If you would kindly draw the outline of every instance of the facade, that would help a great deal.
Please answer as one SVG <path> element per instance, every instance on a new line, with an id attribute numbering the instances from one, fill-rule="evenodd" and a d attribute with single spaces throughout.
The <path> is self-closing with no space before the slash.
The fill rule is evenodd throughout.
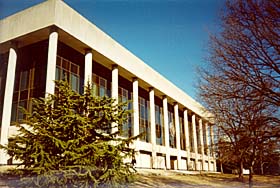
<path id="1" fill-rule="evenodd" d="M 213 126 L 208 120 L 202 106 L 110 37 L 75 11 L 61 0 L 49 0 L 0 20 L 0 123 L 1 127 L 0 144 L 8 144 L 8 137 L 16 133 L 16 129 L 12 122 L 19 121 L 25 118 L 18 107 L 23 106 L 28 110 L 32 110 L 31 99 L 35 97 L 44 97 L 46 93 L 54 94 L 54 80 L 61 79 L 67 76 L 72 89 L 82 93 L 84 83 L 91 81 L 95 90 L 96 95 L 113 97 L 119 101 L 133 101 L 128 105 L 133 112 L 128 122 L 123 128 L 123 136 L 137 135 L 142 132 L 146 133 L 144 137 L 134 142 L 134 146 L 137 152 L 136 167 L 143 168 L 216 171 L 216 163 L 212 146 L 213 140 Z M 0 150 L 0 164 L 8 164 L 13 162 L 4 152 Z"/>

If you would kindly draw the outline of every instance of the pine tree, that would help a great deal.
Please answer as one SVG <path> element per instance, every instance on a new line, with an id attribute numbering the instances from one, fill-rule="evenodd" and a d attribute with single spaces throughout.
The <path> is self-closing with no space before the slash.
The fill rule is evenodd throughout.
<path id="1" fill-rule="evenodd" d="M 22 186 L 29 187 L 85 187 L 108 186 L 119 186 L 120 184 L 129 180 L 134 171 L 131 163 L 125 163 L 126 159 L 132 159 L 135 151 L 128 146 L 136 138 L 122 138 L 118 136 L 120 132 L 112 132 L 113 125 L 118 126 L 118 130 L 121 130 L 121 126 L 127 121 L 128 111 L 125 103 L 116 104 L 114 99 L 106 97 L 98 97 L 92 95 L 92 90 L 88 84 L 83 95 L 71 90 L 70 86 L 64 81 L 56 81 L 56 90 L 55 95 L 50 95 L 46 98 L 34 99 L 32 113 L 25 112 L 27 116 L 27 121 L 23 124 L 19 124 L 19 134 L 9 139 L 9 144 L 6 146 L 2 146 L 10 156 L 22 162 L 20 165 L 22 168 L 15 170 L 24 174 Z"/>

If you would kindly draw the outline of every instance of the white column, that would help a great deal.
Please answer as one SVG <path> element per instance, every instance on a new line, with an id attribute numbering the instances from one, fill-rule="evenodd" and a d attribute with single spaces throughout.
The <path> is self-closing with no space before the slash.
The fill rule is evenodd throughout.
<path id="1" fill-rule="evenodd" d="M 138 80 L 139 79 L 135 78 L 133 80 L 133 136 L 135 136 L 139 135 L 139 112 L 138 95 Z"/>
<path id="2" fill-rule="evenodd" d="M 178 104 L 176 102 L 174 105 L 175 124 L 176 138 L 176 146 L 178 151 L 177 154 L 177 167 L 179 170 L 182 169 L 181 158 L 181 154 L 180 149 L 181 151 L 180 142 L 180 131 L 179 116 Z"/>
<path id="3" fill-rule="evenodd" d="M 91 87 L 92 81 L 92 61 L 93 55 L 91 50 L 89 49 L 87 49 L 85 53 L 85 64 L 84 79 L 84 84 L 86 87 L 88 83 L 89 83 Z"/>
<path id="4" fill-rule="evenodd" d="M 49 36 L 48 55 L 47 66 L 46 85 L 45 93 L 47 98 L 48 94 L 54 94 L 55 90 L 55 84 L 54 79 L 55 81 L 56 65 L 57 51 L 58 37 L 58 33 L 57 33 L 55 28 L 52 28 L 51 32 Z"/>
<path id="5" fill-rule="evenodd" d="M 132 128 L 133 136 L 138 136 L 139 134 L 139 109 L 138 88 L 138 80 L 137 78 L 133 78 L 133 112 L 133 126 Z M 136 138 L 138 139 L 133 142 L 134 144 L 135 151 L 136 167 L 141 167 L 141 161 L 139 149 L 139 138 Z"/>
<path id="6" fill-rule="evenodd" d="M 207 151 L 208 165 L 208 171 L 210 171 L 210 163 L 211 165 L 210 161 L 210 157 L 209 144 L 209 136 L 208 127 L 209 129 L 208 123 L 205 123 L 205 127 L 206 135 L 205 133 L 206 139 L 206 143 Z"/>
<path id="7" fill-rule="evenodd" d="M 117 65 L 113 65 L 112 68 L 112 85 L 111 96 L 114 100 L 115 99 L 114 105 L 118 104 L 118 67 Z M 112 133 L 114 133 L 118 131 L 118 125 L 116 123 L 112 123 Z"/>
<path id="8" fill-rule="evenodd" d="M 211 150 L 211 156 L 214 156 L 214 138 L 213 129 L 213 125 L 211 125 L 210 128 L 210 137 L 211 141 L 210 139 L 211 144 L 211 148 L 212 152 Z"/>
<path id="9" fill-rule="evenodd" d="M 10 48 L 9 51 L 9 55 L 7 71 L 6 81 L 4 97 L 3 112 L 2 116 L 0 142 L 1 145 L 7 145 L 8 143 L 9 130 L 11 118 L 12 105 L 13 93 L 14 83 L 15 79 L 16 65 L 17 56 L 16 52 L 14 48 Z M 8 155 L 4 152 L 6 151 L 0 150 L 0 164 L 7 164 L 7 160 L 9 159 L 9 155 Z"/>
<path id="10" fill-rule="evenodd" d="M 168 105 L 167 98 L 168 97 L 164 96 L 163 101 L 163 113 L 164 119 L 165 139 L 166 156 L 166 168 L 169 169 L 170 169 L 171 165 L 170 167 L 170 159 L 169 142 L 169 133 L 168 116 Z"/>
<path id="11" fill-rule="evenodd" d="M 213 126 L 215 125 L 211 125 L 210 128 L 210 132 L 211 142 L 212 154 L 214 161 L 213 160 L 214 164 L 214 169 L 212 170 L 217 171 L 216 163 L 215 154 L 215 146 L 214 137 L 214 133 Z"/>
<path id="12" fill-rule="evenodd" d="M 203 124 L 202 119 L 199 119 L 199 128 L 200 142 L 200 147 L 202 158 L 202 170 L 205 170 L 205 166 L 204 151 L 204 146 L 203 131 Z"/>
<path id="13" fill-rule="evenodd" d="M 151 131 L 151 136 L 152 152 L 152 167 L 155 168 L 156 168 L 156 149 L 155 151 L 156 143 L 156 135 L 155 118 L 155 110 L 154 93 L 154 89 L 152 88 L 150 88 L 149 91 L 150 108 L 150 115 Z"/>
<path id="14" fill-rule="evenodd" d="M 183 113 L 185 114 L 183 114 L 184 118 L 184 122 L 185 136 L 185 140 L 187 155 L 187 169 L 189 169 L 190 159 L 190 147 L 189 138 L 189 134 L 188 119 L 188 111 L 185 109 Z"/>
<path id="15" fill-rule="evenodd" d="M 197 170 L 198 157 L 197 153 L 198 154 L 197 144 L 197 140 L 196 127 L 196 122 L 195 120 L 196 118 L 194 113 L 192 116 L 192 123 L 193 133 L 192 131 L 193 137 L 193 142 L 194 146 L 192 147 L 194 147 L 195 157 L 195 170 Z"/>

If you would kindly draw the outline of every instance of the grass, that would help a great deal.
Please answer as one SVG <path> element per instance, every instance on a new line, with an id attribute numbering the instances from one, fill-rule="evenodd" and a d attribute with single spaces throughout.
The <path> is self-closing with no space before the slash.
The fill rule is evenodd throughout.
<path id="1" fill-rule="evenodd" d="M 139 170 L 135 177 L 135 182 L 125 186 L 127 188 L 181 188 L 202 187 L 209 188 L 244 188 L 248 187 L 248 176 L 244 176 L 244 182 L 240 181 L 237 177 L 237 175 L 227 174 L 212 173 L 192 174 L 187 174 L 175 172 L 167 171 L 161 171 L 153 170 L 143 171 Z M 266 176 L 254 175 L 254 188 L 280 188 L 280 176 Z M 6 184 L 8 180 L 6 176 L 2 176 L 8 168 L 5 167 L 0 167 L 0 187 L 7 187 Z M 12 177 L 9 181 L 13 181 Z"/>
<path id="2" fill-rule="evenodd" d="M 166 176 L 165 175 L 145 174 L 138 174 L 136 177 L 136 181 L 129 186 L 129 188 L 150 188 L 154 187 L 165 188 L 201 187 L 214 188 L 244 188 L 248 187 L 248 176 L 245 176 L 243 182 L 238 179 L 236 175 L 228 174 L 220 174 L 214 173 L 216 174 L 198 174 L 194 175 L 186 174 L 170 174 Z M 254 182 L 253 187 L 260 188 L 280 188 L 280 176 L 264 176 L 254 175 Z"/>

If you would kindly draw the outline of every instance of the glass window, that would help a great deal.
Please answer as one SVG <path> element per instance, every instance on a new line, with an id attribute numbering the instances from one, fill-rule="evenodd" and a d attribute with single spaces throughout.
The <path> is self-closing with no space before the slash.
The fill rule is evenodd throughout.
<path id="1" fill-rule="evenodd" d="M 24 111 L 23 113 L 22 108 L 27 109 L 27 100 L 23 100 L 25 101 L 20 101 L 18 104 L 18 118 L 17 116 L 18 121 L 20 121 L 24 119 L 25 119 L 24 116 Z"/>
<path id="2" fill-rule="evenodd" d="M 190 150 L 190 152 L 194 152 L 194 147 L 193 132 L 192 121 L 191 120 L 192 118 L 190 117 L 192 116 L 188 114 L 188 121 L 189 135 Z"/>
<path id="3" fill-rule="evenodd" d="M 29 104 L 32 98 L 34 89 L 34 79 L 35 69 L 34 67 L 30 68 L 31 69 L 16 72 L 16 77 L 17 81 L 15 82 L 14 89 L 13 97 L 12 112 L 11 121 L 14 122 L 20 121 L 25 119 L 24 113 L 20 107 L 24 107 L 27 111 L 31 112 L 32 109 L 31 109 Z"/>
<path id="4" fill-rule="evenodd" d="M 57 56 L 56 73 L 56 80 L 67 80 L 69 84 L 73 91 L 79 92 L 80 90 L 80 86 L 79 65 L 76 64 L 66 59 L 59 56 Z"/>
<path id="5" fill-rule="evenodd" d="M 207 150 L 208 152 L 208 145 L 206 135 L 206 130 L 207 132 L 206 127 L 206 126 L 204 123 L 202 126 L 203 134 L 203 138 L 204 148 L 204 152 L 207 156 L 208 155 Z"/>
<path id="6" fill-rule="evenodd" d="M 20 90 L 24 90 L 28 88 L 28 81 L 29 71 L 23 71 L 22 73 L 21 71 L 20 86 Z"/>
<path id="7" fill-rule="evenodd" d="M 156 144 L 160 145 L 164 145 L 164 134 L 163 117 L 163 111 L 162 107 L 160 107 L 157 105 L 155 105 L 155 115 L 156 131 Z"/>
<path id="8" fill-rule="evenodd" d="M 196 120 L 198 119 L 195 120 L 196 124 L 196 128 L 197 142 L 198 153 L 201 154 L 201 139 L 200 135 L 199 122 Z"/>
<path id="9" fill-rule="evenodd" d="M 151 135 L 150 128 L 149 111 L 149 101 L 148 101 L 141 97 L 139 97 L 139 122 L 140 134 L 143 133 L 143 136 L 139 139 L 146 142 L 151 142 L 150 135 Z"/>
<path id="10" fill-rule="evenodd" d="M 127 110 L 131 110 L 132 105 L 128 105 L 132 102 L 130 102 L 131 98 L 130 99 L 131 95 L 128 95 L 129 91 L 121 87 L 119 87 L 118 90 L 118 95 L 119 99 L 118 97 L 119 102 L 128 102 L 127 106 L 125 107 Z M 121 136 L 128 137 L 130 137 L 132 134 L 132 119 L 131 114 L 128 114 L 127 121 L 128 122 L 126 122 L 122 125 Z"/>
<path id="11" fill-rule="evenodd" d="M 176 131 L 175 127 L 174 114 L 173 112 L 168 111 L 168 118 L 169 124 L 168 122 L 169 128 L 169 143 L 170 147 L 175 148 L 176 148 Z"/>
<path id="12" fill-rule="evenodd" d="M 78 92 L 79 90 L 79 79 L 77 75 L 71 73 L 71 78 L 70 76 L 71 83 L 71 87 L 74 91 Z"/>
<path id="13" fill-rule="evenodd" d="M 96 96 L 109 96 L 108 93 L 107 84 L 107 80 L 95 74 L 93 74 L 93 79 L 92 77 L 93 83 L 93 90 L 95 91 L 93 91 Z"/>
<path id="14" fill-rule="evenodd" d="M 60 80 L 61 78 L 61 72 L 59 68 L 57 66 L 56 69 L 56 75 L 55 76 L 56 80 Z"/>
<path id="15" fill-rule="evenodd" d="M 2 58 L 4 57 L 0 55 L 0 68 L 1 66 L 0 71 L 0 128 L 2 122 L 1 122 L 3 110 L 4 94 L 5 90 L 7 69 L 7 61 L 9 60 Z"/>
<path id="16" fill-rule="evenodd" d="M 186 150 L 186 142 L 185 135 L 184 122 L 182 117 L 179 117 L 180 134 L 180 144 L 181 150 Z"/>

